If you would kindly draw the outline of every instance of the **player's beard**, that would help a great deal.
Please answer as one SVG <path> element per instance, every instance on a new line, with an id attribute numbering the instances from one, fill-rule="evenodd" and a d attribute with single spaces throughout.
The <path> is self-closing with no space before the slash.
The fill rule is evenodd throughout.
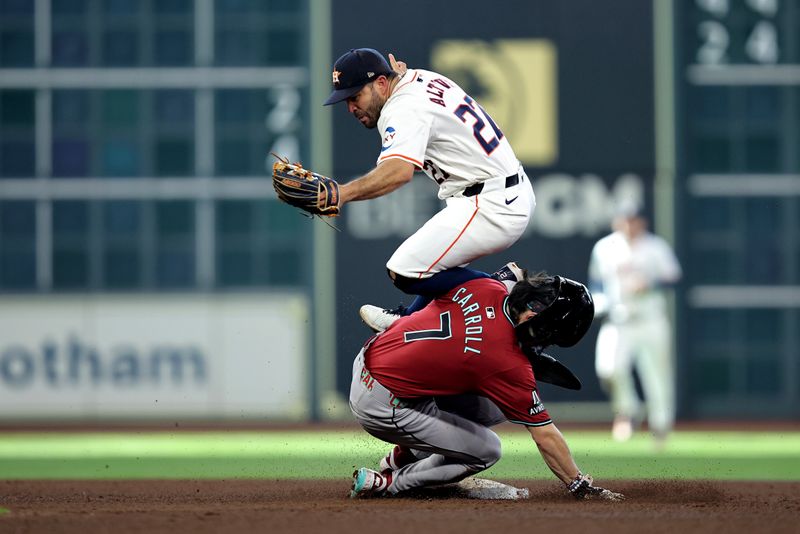
<path id="1" fill-rule="evenodd" d="M 374 87 L 370 86 L 371 96 L 370 101 L 367 107 L 364 111 L 357 110 L 354 114 L 357 119 L 368 129 L 372 129 L 376 128 L 384 102 L 381 101 L 380 96 L 375 90 Z"/>

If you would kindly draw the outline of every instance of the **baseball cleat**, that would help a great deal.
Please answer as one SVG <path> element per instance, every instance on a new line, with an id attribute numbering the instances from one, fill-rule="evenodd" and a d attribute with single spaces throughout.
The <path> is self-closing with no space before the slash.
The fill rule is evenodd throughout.
<path id="1" fill-rule="evenodd" d="M 364 305 L 359 309 L 359 314 L 364 323 L 376 333 L 382 332 L 389 328 L 397 319 L 401 318 L 401 314 L 393 313 L 394 310 L 388 310 L 372 305 Z"/>
<path id="2" fill-rule="evenodd" d="M 382 496 L 387 493 L 387 490 L 392 481 L 392 476 L 391 472 L 383 474 L 367 468 L 363 467 L 356 470 L 353 474 L 353 481 L 350 494 L 350 498 L 362 498 Z"/>
<path id="3" fill-rule="evenodd" d="M 612 427 L 612 436 L 615 441 L 620 442 L 626 442 L 632 437 L 633 431 L 633 425 L 631 419 L 626 417 L 617 417 L 614 421 Z"/>
<path id="4" fill-rule="evenodd" d="M 407 447 L 396 445 L 385 457 L 381 459 L 379 464 L 381 473 L 389 472 L 398 470 L 405 466 L 417 461 L 417 459 Z"/>
<path id="5" fill-rule="evenodd" d="M 504 283 L 509 291 L 510 291 L 514 284 L 525 279 L 527 274 L 526 270 L 522 268 L 515 262 L 509 262 L 491 275 L 491 278 Z"/>

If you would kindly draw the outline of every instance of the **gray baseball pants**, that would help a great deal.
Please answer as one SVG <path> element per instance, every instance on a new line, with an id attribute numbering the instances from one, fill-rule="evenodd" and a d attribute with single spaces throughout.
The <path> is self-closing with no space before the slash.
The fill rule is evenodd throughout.
<path id="1" fill-rule="evenodd" d="M 392 493 L 432 485 L 456 482 L 490 467 L 501 458 L 501 445 L 498 435 L 487 427 L 506 420 L 498 408 L 490 400 L 474 395 L 462 395 L 454 397 L 416 399 L 412 401 L 397 399 L 364 368 L 364 349 L 354 359 L 350 398 L 350 408 L 356 419 L 368 433 L 381 440 L 411 448 L 419 460 L 394 472 L 392 484 L 388 490 Z"/>

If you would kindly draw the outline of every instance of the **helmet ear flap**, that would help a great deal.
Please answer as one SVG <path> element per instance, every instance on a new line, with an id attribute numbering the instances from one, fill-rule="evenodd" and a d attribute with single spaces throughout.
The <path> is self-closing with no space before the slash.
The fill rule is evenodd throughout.
<path id="1" fill-rule="evenodd" d="M 537 315 L 521 323 L 515 327 L 516 334 L 519 342 L 526 346 L 534 346 L 543 349 L 553 344 L 552 333 L 548 327 L 549 322 L 546 319 L 542 321 L 541 316 Z"/>

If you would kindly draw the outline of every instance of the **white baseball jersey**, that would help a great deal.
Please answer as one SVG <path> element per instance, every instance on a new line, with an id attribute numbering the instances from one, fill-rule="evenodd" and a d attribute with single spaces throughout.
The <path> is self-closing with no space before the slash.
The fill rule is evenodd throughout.
<path id="1" fill-rule="evenodd" d="M 439 185 L 439 198 L 444 199 L 455 195 L 466 187 L 489 179 L 511 176 L 519 171 L 520 165 L 508 141 L 489 115 L 453 81 L 442 75 L 431 71 L 417 69 L 408 71 L 399 81 L 394 91 L 382 109 L 378 124 L 383 141 L 377 163 L 393 158 L 399 158 L 412 163 L 424 172 Z"/>
<path id="2" fill-rule="evenodd" d="M 648 232 L 629 242 L 621 232 L 615 232 L 598 241 L 592 251 L 589 275 L 590 279 L 602 282 L 603 289 L 597 303 L 598 312 L 608 311 L 612 313 L 615 308 L 623 308 L 626 318 L 647 317 L 665 312 L 666 304 L 663 292 L 657 288 L 660 284 L 675 282 L 681 277 L 681 268 L 670 246 L 660 237 Z M 643 292 L 635 292 L 635 289 L 642 281 L 650 288 Z"/>

